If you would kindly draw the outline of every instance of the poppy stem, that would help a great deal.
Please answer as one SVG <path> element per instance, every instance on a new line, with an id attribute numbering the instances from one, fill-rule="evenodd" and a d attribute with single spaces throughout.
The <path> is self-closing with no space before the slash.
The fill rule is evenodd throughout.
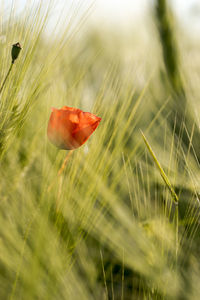
<path id="1" fill-rule="evenodd" d="M 70 157 L 73 151 L 74 150 L 70 150 L 67 154 L 65 158 L 61 167 L 58 172 L 59 179 L 59 183 L 58 192 L 56 203 L 56 212 L 60 211 L 59 210 L 60 202 L 61 190 L 62 192 L 63 175 L 61 178 L 62 171 L 63 172 Z"/>
<path id="2" fill-rule="evenodd" d="M 64 170 L 66 166 L 68 160 L 72 154 L 73 150 L 70 150 L 67 154 L 60 169 L 59 168 L 58 175 L 60 176 Z"/>
<path id="3" fill-rule="evenodd" d="M 59 181 L 58 190 L 56 202 L 56 212 L 60 211 L 59 210 L 60 204 L 60 198 L 62 189 L 63 177 L 59 177 Z"/>
<path id="4" fill-rule="evenodd" d="M 58 172 L 58 176 L 60 176 L 64 170 L 66 166 L 68 160 L 71 155 L 73 150 L 70 150 L 67 154 L 65 158 L 61 167 Z M 52 188 L 55 183 L 55 181 L 53 181 L 49 186 L 47 190 L 49 192 L 50 192 Z"/>
<path id="5" fill-rule="evenodd" d="M 10 67 L 4 80 L 0 88 L 0 95 L 1 93 L 8 78 L 13 66 L 14 62 L 12 60 Z"/>

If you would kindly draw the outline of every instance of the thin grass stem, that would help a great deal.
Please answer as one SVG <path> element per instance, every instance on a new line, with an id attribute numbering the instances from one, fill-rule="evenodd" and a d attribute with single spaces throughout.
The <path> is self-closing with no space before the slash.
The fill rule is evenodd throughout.
<path id="1" fill-rule="evenodd" d="M 12 61 L 6 76 L 0 88 L 0 94 L 1 94 L 5 84 L 8 78 L 13 66 L 14 62 Z"/>

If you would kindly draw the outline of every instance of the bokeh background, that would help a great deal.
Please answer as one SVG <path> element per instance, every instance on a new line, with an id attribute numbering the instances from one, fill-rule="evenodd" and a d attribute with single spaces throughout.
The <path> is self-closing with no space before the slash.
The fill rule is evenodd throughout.
<path id="1" fill-rule="evenodd" d="M 138 21 L 142 23 L 150 12 L 155 2 L 154 0 L 140 0 L 142 1 L 134 0 L 124 0 L 126 1 L 118 0 L 116 1 L 112 0 L 108 1 L 104 0 L 98 0 L 94 1 L 90 0 L 86 0 L 81 3 L 82 9 L 85 8 L 86 9 L 92 6 L 93 7 L 92 12 L 87 19 L 87 23 L 91 25 L 90 22 L 96 23 L 96 26 L 102 27 L 102 20 L 104 25 L 112 26 L 114 25 L 117 30 L 126 28 L 127 30 L 131 30 L 132 27 L 137 24 Z M 199 27 L 200 20 L 199 22 L 200 5 L 199 0 L 173 0 L 175 1 L 169 0 L 168 2 L 171 7 L 176 15 L 181 25 L 185 30 L 189 30 L 190 34 L 195 31 L 196 34 Z M 56 8 L 52 14 L 54 19 L 60 18 L 63 9 L 67 12 L 69 11 L 69 7 L 72 5 L 78 6 L 80 3 L 80 1 L 76 0 L 75 1 L 69 0 L 67 1 L 61 0 L 56 3 Z M 22 10 L 25 8 L 27 1 L 25 0 L 17 0 L 18 10 Z M 5 2 L 2 4 L 9 10 L 12 5 L 12 0 L 9 0 Z M 43 1 L 36 0 L 34 3 L 37 4 Z"/>
<path id="2" fill-rule="evenodd" d="M 34 1 L 0 1 L 0 208 L 0 299 L 81 299 L 117 299 L 200 299 L 199 279 L 200 275 L 199 250 L 200 242 L 199 226 L 200 208 L 200 120 L 199 116 L 200 72 L 200 2 L 194 0 L 82 1 Z M 102 118 L 101 123 L 86 144 L 74 151 L 70 152 L 57 149 L 48 141 L 46 130 L 52 107 L 60 108 L 65 105 L 75 107 L 94 113 Z M 16 62 L 11 65 L 11 48 L 15 42 L 20 42 L 22 49 Z"/>

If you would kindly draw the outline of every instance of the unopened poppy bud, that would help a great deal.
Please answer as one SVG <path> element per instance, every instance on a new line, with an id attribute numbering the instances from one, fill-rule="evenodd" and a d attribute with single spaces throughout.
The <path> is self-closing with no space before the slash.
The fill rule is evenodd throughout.
<path id="1" fill-rule="evenodd" d="M 14 62 L 18 57 L 19 54 L 21 50 L 21 46 L 19 42 L 15 44 L 13 44 L 11 53 L 12 59 L 12 63 L 14 63 Z"/>

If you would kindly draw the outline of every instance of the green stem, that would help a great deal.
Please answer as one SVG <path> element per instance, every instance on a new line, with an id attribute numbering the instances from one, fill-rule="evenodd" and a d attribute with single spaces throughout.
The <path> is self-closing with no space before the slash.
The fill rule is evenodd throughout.
<path id="1" fill-rule="evenodd" d="M 177 268 L 178 255 L 179 243 L 179 239 L 178 241 L 179 237 L 179 214 L 178 207 L 178 203 L 177 201 L 175 208 L 175 230 L 176 246 L 176 266 Z"/>
<path id="2" fill-rule="evenodd" d="M 142 136 L 149 152 L 155 163 L 163 179 L 171 194 L 175 208 L 175 242 L 176 260 L 176 269 L 177 267 L 178 253 L 179 243 L 178 239 L 179 229 L 179 213 L 178 209 L 179 199 L 170 181 L 160 164 L 148 141 L 142 131 L 141 132 Z"/>
<path id="3" fill-rule="evenodd" d="M 14 63 L 12 60 L 10 67 L 4 80 L 0 89 L 0 95 L 6 82 L 12 69 Z"/>
<path id="4" fill-rule="evenodd" d="M 155 163 L 159 171 L 162 178 L 170 192 L 174 203 L 176 205 L 178 205 L 178 201 L 179 201 L 178 197 L 171 183 L 163 169 L 160 164 L 157 158 L 145 136 L 141 130 L 141 132 L 142 136 L 149 152 Z"/>

